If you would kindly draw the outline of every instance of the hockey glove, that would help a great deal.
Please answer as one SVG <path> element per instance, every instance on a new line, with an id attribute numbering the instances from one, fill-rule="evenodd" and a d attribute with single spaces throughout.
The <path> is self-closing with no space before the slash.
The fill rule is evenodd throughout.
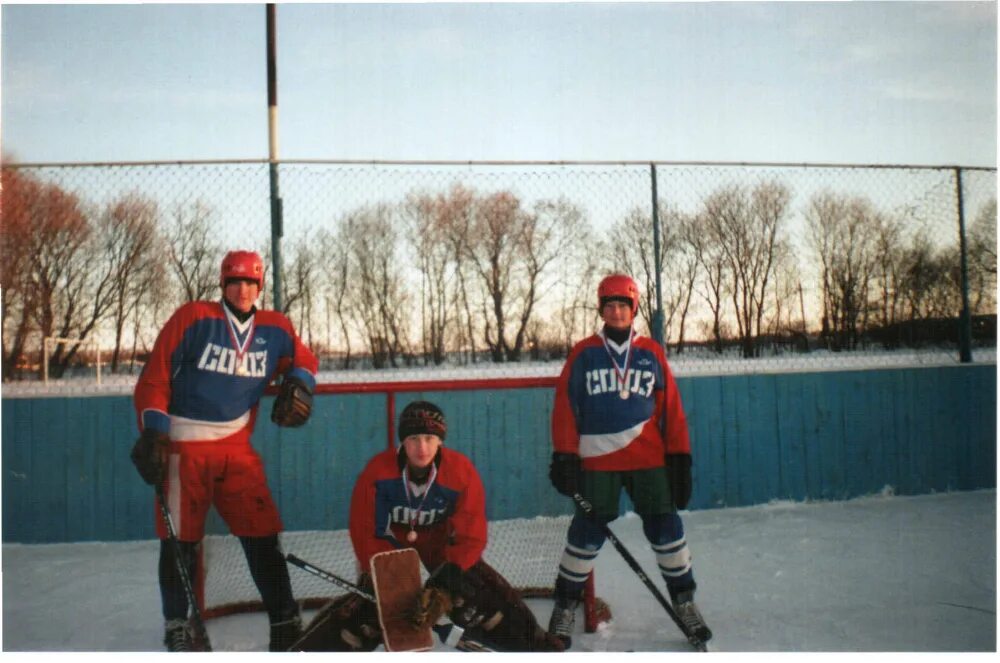
<path id="1" fill-rule="evenodd" d="M 559 493 L 571 497 L 579 491 L 582 468 L 579 456 L 575 454 L 553 452 L 550 466 L 549 477 L 552 484 Z"/>
<path id="2" fill-rule="evenodd" d="M 465 572 L 454 563 L 445 562 L 431 575 L 426 584 L 426 588 L 443 590 L 450 597 L 451 603 L 449 610 L 452 621 L 464 628 L 480 626 L 488 631 L 495 627 L 503 618 L 502 603 L 483 584 L 475 572 Z"/>
<path id="3" fill-rule="evenodd" d="M 692 461 L 690 454 L 667 454 L 665 459 L 666 463 L 666 470 L 673 501 L 677 509 L 684 509 L 688 505 L 692 491 L 691 467 Z"/>
<path id="4" fill-rule="evenodd" d="M 142 431 L 131 452 L 131 459 L 143 480 L 150 485 L 158 485 L 163 482 L 167 456 L 169 452 L 169 436 L 165 433 L 148 428 Z"/>
<path id="5" fill-rule="evenodd" d="M 412 618 L 413 624 L 419 629 L 429 628 L 436 624 L 441 617 L 452 609 L 453 604 L 449 592 L 436 587 L 425 587 L 417 597 L 417 601 Z"/>
<path id="6" fill-rule="evenodd" d="M 427 580 L 423 589 L 417 598 L 411 622 L 420 629 L 435 625 L 441 616 L 451 611 L 456 603 L 461 603 L 463 594 L 468 592 L 463 579 L 464 572 L 458 565 L 451 562 L 445 562 L 436 569 Z"/>
<path id="7" fill-rule="evenodd" d="M 290 376 L 286 376 L 281 384 L 279 393 L 275 400 L 270 418 L 275 424 L 285 427 L 298 427 L 306 423 L 311 413 L 313 397 L 311 391 L 300 379 Z"/>

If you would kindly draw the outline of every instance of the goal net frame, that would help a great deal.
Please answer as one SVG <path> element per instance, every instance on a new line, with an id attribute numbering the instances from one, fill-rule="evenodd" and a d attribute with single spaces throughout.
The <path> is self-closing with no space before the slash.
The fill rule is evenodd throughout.
<path id="1" fill-rule="evenodd" d="M 490 521 L 484 560 L 499 571 L 525 599 L 553 598 L 554 585 L 565 542 L 565 535 L 571 515 Z M 208 534 L 198 548 L 198 562 L 193 587 L 204 619 L 214 619 L 236 614 L 263 611 L 264 607 L 253 584 L 237 538 L 229 534 Z M 383 393 L 386 397 L 387 448 L 395 448 L 396 393 L 493 389 L 554 388 L 556 377 L 522 377 L 384 382 L 317 384 L 315 394 Z M 281 534 L 282 549 L 353 582 L 357 577 L 357 564 L 347 529 L 322 531 L 286 531 Z M 294 595 L 302 609 L 317 609 L 345 591 L 332 584 L 289 569 Z M 585 632 L 593 633 L 601 623 L 611 620 L 611 608 L 596 594 L 594 574 L 590 573 L 585 588 L 583 600 Z M 224 563 L 229 574 L 240 573 L 239 579 L 220 577 L 212 571 Z M 216 531 L 227 531 L 213 509 Z M 267 394 L 277 394 L 275 387 L 269 387 Z"/>

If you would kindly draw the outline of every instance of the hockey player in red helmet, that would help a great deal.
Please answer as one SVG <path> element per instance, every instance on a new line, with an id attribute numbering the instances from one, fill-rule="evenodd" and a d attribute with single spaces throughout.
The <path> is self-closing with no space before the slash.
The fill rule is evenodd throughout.
<path id="1" fill-rule="evenodd" d="M 623 274 L 612 274 L 602 279 L 598 287 L 598 311 L 603 313 L 604 304 L 608 301 L 620 301 L 629 305 L 631 310 L 632 320 L 637 315 L 639 306 L 639 297 L 638 286 L 631 277 Z"/>
<path id="2" fill-rule="evenodd" d="M 259 293 L 264 291 L 264 267 L 262 257 L 256 252 L 244 250 L 235 250 L 227 253 L 222 262 L 220 272 L 220 287 L 225 288 L 227 283 L 231 279 L 244 279 L 257 284 Z"/>
<path id="3" fill-rule="evenodd" d="M 157 508 L 157 530 L 160 540 L 159 580 L 165 626 L 164 643 L 168 651 L 188 651 L 199 645 L 188 622 L 189 604 L 180 573 L 182 567 L 195 578 L 195 550 L 203 536 L 207 510 L 213 505 L 240 541 L 270 620 L 270 649 L 283 650 L 301 634 L 301 621 L 278 538 L 283 526 L 269 488 L 261 459 L 250 443 L 261 396 L 273 378 L 284 377 L 271 414 L 272 421 L 281 426 L 301 426 L 310 416 L 317 358 L 300 341 L 287 317 L 278 312 L 258 310 L 255 305 L 264 285 L 264 266 L 260 255 L 251 251 L 231 251 L 223 259 L 220 270 L 221 301 L 190 301 L 179 308 L 162 328 L 134 391 L 134 403 L 141 435 L 132 450 L 132 459 L 143 480 L 161 490 L 174 522 L 182 559 L 178 559 Z"/>
<path id="4" fill-rule="evenodd" d="M 587 517 L 578 506 L 569 528 L 555 586 L 555 602 L 548 631 L 570 645 L 582 589 L 607 536 L 601 526 L 617 518 L 621 489 L 625 489 L 643 523 L 643 530 L 651 546 L 676 611 L 688 629 L 704 642 L 712 635 L 693 600 L 696 586 L 679 510 L 687 506 L 691 493 L 691 457 L 688 427 L 678 391 L 662 347 L 652 339 L 635 334 L 634 322 L 639 306 L 639 291 L 634 279 L 621 273 L 606 276 L 598 286 L 598 306 L 604 328 L 573 346 L 557 383 L 552 421 L 553 451 L 549 477 L 557 491 L 568 496 L 581 495 L 593 506 L 595 517 Z"/>

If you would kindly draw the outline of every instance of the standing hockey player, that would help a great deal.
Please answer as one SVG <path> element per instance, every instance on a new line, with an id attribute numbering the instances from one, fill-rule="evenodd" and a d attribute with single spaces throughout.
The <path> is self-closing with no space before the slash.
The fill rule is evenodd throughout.
<path id="1" fill-rule="evenodd" d="M 599 312 L 604 323 L 603 330 L 577 343 L 571 350 L 557 383 L 552 421 L 553 450 L 549 476 L 557 491 L 568 496 L 579 493 L 592 504 L 596 516 L 588 517 L 578 506 L 569 528 L 555 586 L 556 603 L 549 622 L 549 631 L 570 646 L 576 612 L 585 582 L 606 539 L 602 525 L 617 518 L 621 491 L 624 487 L 643 523 L 643 532 L 651 545 L 675 609 L 684 624 L 704 642 L 712 636 L 693 600 L 696 585 L 682 522 L 676 510 L 685 508 L 691 495 L 691 452 L 686 419 L 676 385 L 661 346 L 650 338 L 637 336 L 632 328 L 640 300 L 635 280 L 620 273 L 603 278 L 598 288 Z"/>
<path id="2" fill-rule="evenodd" d="M 488 540 L 484 490 L 479 473 L 466 455 L 443 446 L 447 429 L 443 412 L 431 402 L 419 401 L 408 404 L 399 417 L 399 448 L 382 451 L 368 462 L 353 488 L 348 529 L 362 573 L 359 585 L 370 589 L 371 579 L 367 572 L 372 555 L 401 548 L 415 548 L 430 576 L 413 612 L 412 622 L 421 629 L 433 625 L 443 613 L 476 640 L 501 651 L 562 651 L 562 642 L 546 633 L 510 584 L 481 558 Z M 371 651 L 383 641 L 375 605 L 351 593 L 335 600 L 316 615 L 293 650 L 314 651 Z"/>
<path id="3" fill-rule="evenodd" d="M 318 360 L 301 342 L 288 319 L 279 312 L 257 310 L 255 303 L 264 285 L 263 261 L 256 252 L 231 251 L 221 264 L 221 302 L 193 301 L 178 308 L 161 331 L 135 388 L 134 399 L 141 434 L 130 455 L 144 481 L 161 489 L 172 516 L 183 559 L 178 560 L 158 508 L 157 532 L 160 539 L 159 580 L 165 626 L 164 642 L 168 651 L 187 651 L 196 646 L 188 619 L 189 604 L 178 566 L 182 564 L 194 578 L 195 552 L 203 536 L 207 511 L 213 504 L 234 535 L 238 536 L 269 617 L 271 650 L 285 650 L 301 634 L 301 622 L 278 537 L 283 525 L 267 484 L 263 463 L 250 442 L 261 396 L 269 383 L 279 374 L 284 377 L 270 417 L 278 426 L 302 426 L 310 415 Z"/>

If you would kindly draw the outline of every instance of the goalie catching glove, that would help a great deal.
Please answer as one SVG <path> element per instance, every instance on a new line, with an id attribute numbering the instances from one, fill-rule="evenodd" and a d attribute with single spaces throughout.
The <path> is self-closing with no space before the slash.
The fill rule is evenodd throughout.
<path id="1" fill-rule="evenodd" d="M 418 596 L 413 619 L 414 624 L 422 628 L 434 625 L 442 615 L 449 614 L 452 621 L 464 628 L 480 626 L 487 631 L 492 630 L 503 618 L 502 606 L 490 595 L 488 590 L 475 580 L 472 575 L 464 572 L 458 565 L 451 562 L 445 562 L 435 570 Z"/>
<path id="2" fill-rule="evenodd" d="M 413 624 L 419 629 L 425 629 L 434 626 L 442 616 L 450 612 L 453 606 L 450 595 L 442 589 L 434 587 L 425 587 L 417 597 L 417 601 L 412 618 Z"/>
<path id="3" fill-rule="evenodd" d="M 285 427 L 298 427 L 306 423 L 311 413 L 313 398 L 311 391 L 302 380 L 292 376 L 286 376 L 279 389 L 279 393 L 275 400 L 271 414 L 271 419 L 275 424 Z"/>

